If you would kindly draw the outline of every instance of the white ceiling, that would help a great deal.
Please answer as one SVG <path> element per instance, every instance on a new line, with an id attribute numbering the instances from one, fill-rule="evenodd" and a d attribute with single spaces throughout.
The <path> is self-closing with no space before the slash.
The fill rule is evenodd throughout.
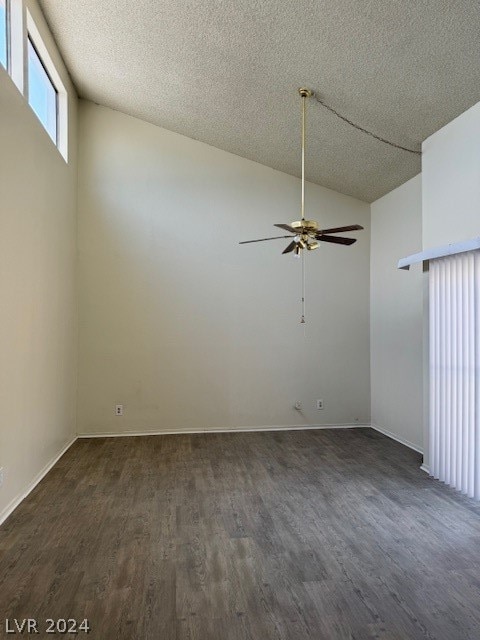
<path id="1" fill-rule="evenodd" d="M 294 175 L 299 175 L 300 104 L 296 89 L 303 84 L 316 90 L 328 104 L 364 127 L 405 146 L 419 147 L 420 142 L 480 99 L 480 2 L 476 0 L 77 0 L 39 0 L 81 96 L 231 152 Z M 421 157 L 388 147 L 343 123 L 317 103 L 310 102 L 307 179 L 367 201 L 372 201 L 421 171 Z"/>

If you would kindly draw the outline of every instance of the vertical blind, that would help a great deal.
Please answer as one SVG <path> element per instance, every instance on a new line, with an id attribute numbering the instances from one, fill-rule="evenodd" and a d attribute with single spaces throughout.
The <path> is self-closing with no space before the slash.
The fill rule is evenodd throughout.
<path id="1" fill-rule="evenodd" d="M 429 289 L 430 321 L 430 420 L 429 426 L 430 448 L 430 474 L 471 497 L 480 499 L 480 251 L 476 250 L 430 261 Z"/>

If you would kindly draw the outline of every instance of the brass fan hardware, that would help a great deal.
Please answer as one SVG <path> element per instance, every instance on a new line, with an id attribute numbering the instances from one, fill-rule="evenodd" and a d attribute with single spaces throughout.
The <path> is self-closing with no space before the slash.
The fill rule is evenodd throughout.
<path id="1" fill-rule="evenodd" d="M 294 235 L 285 235 L 240 242 L 239 244 L 246 244 L 280 239 L 291 238 L 291 242 L 282 253 L 293 253 L 297 256 L 305 249 L 309 251 L 315 250 L 320 246 L 320 242 L 325 242 L 344 245 L 350 245 L 356 242 L 354 238 L 337 237 L 331 234 L 362 230 L 362 225 L 352 225 L 327 229 L 319 229 L 317 221 L 305 219 L 305 162 L 306 140 L 306 100 L 315 96 L 314 92 L 307 88 L 300 88 L 298 92 L 302 101 L 301 129 L 301 219 L 287 224 L 277 224 L 273 225 Z"/>
<path id="2" fill-rule="evenodd" d="M 296 257 L 302 256 L 302 309 L 301 324 L 305 324 L 305 273 L 304 250 L 311 251 L 316 249 L 320 246 L 320 242 L 324 242 L 343 245 L 350 245 L 356 242 L 356 238 L 348 238 L 341 236 L 331 235 L 344 232 L 361 230 L 364 228 L 357 224 L 325 229 L 319 229 L 317 221 L 305 219 L 305 161 L 306 139 L 306 101 L 315 95 L 313 91 L 307 88 L 300 88 L 298 92 L 301 98 L 301 175 L 301 218 L 288 224 L 280 223 L 273 226 L 288 232 L 291 235 L 284 235 L 240 242 L 239 244 L 245 244 L 268 241 L 278 239 L 290 239 L 288 246 L 284 249 L 283 254 L 291 253 Z"/>

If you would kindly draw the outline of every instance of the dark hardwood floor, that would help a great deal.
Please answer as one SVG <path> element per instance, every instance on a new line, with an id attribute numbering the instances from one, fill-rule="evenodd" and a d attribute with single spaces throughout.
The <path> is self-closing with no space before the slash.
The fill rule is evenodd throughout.
<path id="1" fill-rule="evenodd" d="M 94 640 L 247 640 L 424 639 L 459 640 L 480 638 L 480 506 L 435 481 L 419 470 L 420 455 L 369 429 L 186 435 L 78 440 L 0 529 L 0 621 L 15 618 L 37 618 L 41 637 L 47 637 L 43 621 L 47 618 L 88 618 Z"/>

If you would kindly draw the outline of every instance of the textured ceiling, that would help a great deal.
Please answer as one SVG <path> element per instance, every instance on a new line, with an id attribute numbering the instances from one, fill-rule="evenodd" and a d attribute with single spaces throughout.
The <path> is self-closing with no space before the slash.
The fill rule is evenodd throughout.
<path id="1" fill-rule="evenodd" d="M 83 0 L 39 0 L 81 96 L 177 132 L 294 175 L 299 175 L 300 101 L 295 89 L 303 84 L 316 90 L 327 103 L 364 127 L 405 146 L 419 147 L 420 142 L 480 99 L 480 2 L 474 0 Z M 420 157 L 387 146 L 348 126 L 312 100 L 309 104 L 307 179 L 370 202 L 420 172 Z"/>

